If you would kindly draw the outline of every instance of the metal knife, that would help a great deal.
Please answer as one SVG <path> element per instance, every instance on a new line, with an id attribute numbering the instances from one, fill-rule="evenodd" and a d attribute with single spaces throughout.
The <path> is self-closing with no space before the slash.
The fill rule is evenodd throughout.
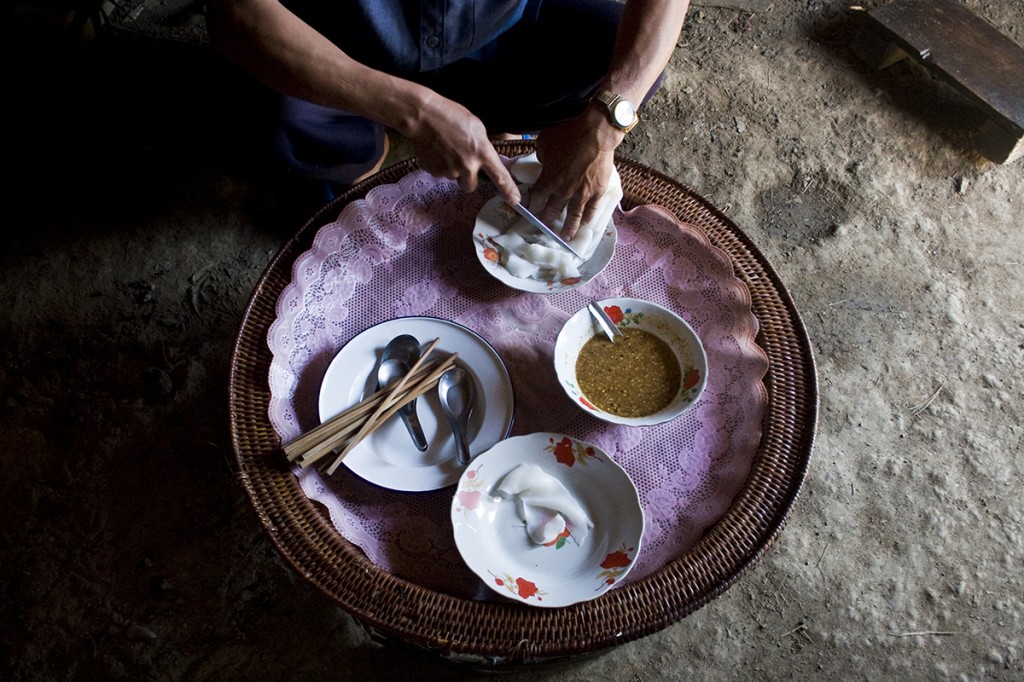
<path id="1" fill-rule="evenodd" d="M 529 223 L 555 241 L 557 245 L 569 252 L 581 260 L 584 258 L 571 247 L 571 246 L 554 231 L 542 222 L 521 203 L 511 204 L 512 208 L 521 216 L 526 219 Z"/>

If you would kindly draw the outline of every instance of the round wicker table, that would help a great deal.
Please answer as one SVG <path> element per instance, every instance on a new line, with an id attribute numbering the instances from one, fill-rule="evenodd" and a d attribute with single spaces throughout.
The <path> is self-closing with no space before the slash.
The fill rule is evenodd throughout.
<path id="1" fill-rule="evenodd" d="M 817 424 L 818 394 L 813 351 L 795 305 L 772 267 L 740 228 L 696 192 L 661 174 L 625 158 L 616 159 L 624 188 L 623 209 L 655 203 L 705 232 L 712 244 L 729 254 L 737 277 L 748 287 L 759 328 L 757 342 L 770 359 L 764 382 L 769 396 L 762 435 L 748 478 L 726 513 L 688 552 L 649 576 L 606 593 L 597 599 L 558 609 L 538 609 L 516 603 L 462 599 L 427 589 L 379 568 L 335 530 L 329 519 L 302 491 L 281 450 L 281 442 L 269 419 L 268 372 L 272 359 L 266 340 L 280 294 L 290 281 L 292 262 L 311 245 L 318 228 L 335 217 L 342 207 L 380 184 L 393 182 L 419 167 L 410 160 L 382 170 L 322 208 L 278 251 L 259 280 L 242 319 L 232 357 L 229 392 L 232 443 L 242 483 L 265 531 L 286 561 L 326 597 L 347 611 L 379 640 L 412 646 L 448 659 L 497 668 L 555 660 L 596 652 L 657 632 L 691 614 L 728 589 L 763 556 L 781 532 L 805 481 Z M 498 144 L 498 152 L 510 157 L 532 152 L 532 142 L 511 142 Z"/>

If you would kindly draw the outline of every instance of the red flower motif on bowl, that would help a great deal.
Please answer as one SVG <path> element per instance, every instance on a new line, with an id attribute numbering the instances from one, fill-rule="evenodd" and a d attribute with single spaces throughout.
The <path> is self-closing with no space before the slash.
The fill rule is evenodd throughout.
<path id="1" fill-rule="evenodd" d="M 624 314 L 621 308 L 617 304 L 603 308 L 610 318 L 617 326 L 625 318 Z"/>

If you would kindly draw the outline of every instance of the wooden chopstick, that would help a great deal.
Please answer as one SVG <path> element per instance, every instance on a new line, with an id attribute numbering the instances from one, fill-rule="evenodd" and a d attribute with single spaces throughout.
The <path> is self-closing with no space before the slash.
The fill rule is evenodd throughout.
<path id="1" fill-rule="evenodd" d="M 402 407 L 437 385 L 440 376 L 455 363 L 458 353 L 453 353 L 439 360 L 430 357 L 440 340 L 436 337 L 421 354 L 420 358 L 400 380 L 379 390 L 293 440 L 283 447 L 288 460 L 306 468 L 314 464 L 328 454 L 343 448 L 327 470 L 330 475 L 358 443 L 389 419 Z"/>
<path id="2" fill-rule="evenodd" d="M 356 444 L 397 412 L 401 407 L 425 393 L 435 386 L 441 374 L 453 365 L 457 354 L 453 354 L 436 365 L 436 367 L 414 385 L 406 390 L 392 402 L 386 404 L 384 411 L 377 415 L 376 420 L 372 417 L 352 422 L 345 431 L 329 437 L 305 451 L 298 463 L 305 468 L 312 464 L 345 442 L 346 446 L 341 455 L 332 466 L 340 462 Z M 355 435 L 349 436 L 357 428 L 359 429 Z M 327 473 L 333 473 L 332 469 Z"/>
<path id="3" fill-rule="evenodd" d="M 319 459 L 343 445 L 354 445 L 406 404 L 431 389 L 437 382 L 437 378 L 429 375 L 424 376 L 412 387 L 407 387 L 399 391 L 392 391 L 393 402 L 386 402 L 388 396 L 382 396 L 382 400 L 373 406 L 374 414 L 351 421 L 346 427 L 334 434 L 326 437 L 319 442 L 313 443 L 298 455 L 297 462 L 304 468 L 316 463 Z M 451 360 L 445 360 L 444 364 L 449 364 Z"/>
<path id="4" fill-rule="evenodd" d="M 398 383 L 377 391 L 366 399 L 339 414 L 291 442 L 284 448 L 290 459 L 295 459 L 298 454 L 307 450 L 309 444 L 322 442 L 325 438 L 343 429 L 354 419 L 359 417 L 370 409 L 377 408 L 388 396 L 396 393 L 418 373 L 422 364 L 440 339 L 435 339 L 414 365 Z"/>
<path id="5" fill-rule="evenodd" d="M 372 415 L 365 421 L 360 429 L 350 441 L 327 470 L 327 474 L 332 474 L 352 448 L 381 423 L 379 419 L 395 402 L 395 396 L 401 392 L 409 381 L 412 373 L 422 366 L 441 339 L 435 338 L 429 345 L 409 371 L 397 384 L 394 390 L 389 393 L 381 404 L 377 406 Z"/>
<path id="6" fill-rule="evenodd" d="M 375 392 L 354 405 L 337 414 L 284 445 L 283 449 L 289 460 L 293 461 L 299 457 L 311 447 L 341 432 L 367 414 L 390 393 L 398 385 L 396 384 Z M 417 383 L 430 371 L 430 367 L 422 367 L 415 372 L 409 372 L 411 382 Z"/>

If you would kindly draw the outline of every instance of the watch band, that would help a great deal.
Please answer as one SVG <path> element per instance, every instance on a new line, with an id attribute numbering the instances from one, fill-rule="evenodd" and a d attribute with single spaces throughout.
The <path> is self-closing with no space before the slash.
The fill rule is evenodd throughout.
<path id="1" fill-rule="evenodd" d="M 607 112 L 610 122 L 616 127 L 624 132 L 629 132 L 639 121 L 639 116 L 634 105 L 620 95 L 611 92 L 603 88 L 599 88 L 591 100 L 596 101 L 603 105 Z M 619 120 L 617 109 L 623 109 L 623 111 L 632 113 L 632 120 L 628 121 L 623 120 Z"/>

